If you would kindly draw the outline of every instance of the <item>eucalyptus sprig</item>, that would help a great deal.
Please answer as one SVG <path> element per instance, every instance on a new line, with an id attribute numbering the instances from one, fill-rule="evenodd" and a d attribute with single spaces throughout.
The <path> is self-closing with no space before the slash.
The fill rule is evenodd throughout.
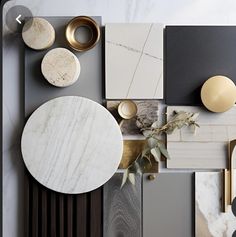
<path id="1" fill-rule="evenodd" d="M 155 162 L 160 163 L 162 154 L 166 159 L 170 159 L 169 153 L 165 147 L 162 136 L 164 134 L 172 134 L 175 130 L 180 129 L 184 127 L 191 127 L 194 133 L 199 126 L 196 121 L 196 120 L 199 115 L 198 113 L 193 113 L 182 111 L 174 111 L 173 115 L 167 123 L 163 125 L 159 125 L 159 120 L 152 123 L 148 123 L 144 118 L 137 118 L 136 124 L 140 131 L 144 136 L 147 141 L 147 144 L 141 153 L 137 157 L 128 167 L 124 172 L 121 187 L 121 189 L 128 180 L 135 186 L 135 174 L 141 174 L 145 171 L 148 166 L 152 166 L 152 162 L 151 158 L 153 157 Z"/>

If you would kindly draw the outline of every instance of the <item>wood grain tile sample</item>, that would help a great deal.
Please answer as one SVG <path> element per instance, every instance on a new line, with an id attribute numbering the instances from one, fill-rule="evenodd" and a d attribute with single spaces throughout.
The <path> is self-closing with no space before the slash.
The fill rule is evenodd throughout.
<path id="1" fill-rule="evenodd" d="M 186 106 L 169 106 L 167 109 L 167 120 L 172 115 L 174 110 L 199 113 L 199 116 L 196 122 L 201 126 L 197 129 L 195 134 L 190 128 L 186 127 L 180 130 L 177 130 L 172 134 L 167 135 L 167 146 L 171 159 L 167 161 L 167 168 L 186 168 L 209 169 L 220 169 L 227 168 L 227 157 L 228 153 L 227 148 L 228 142 L 236 138 L 236 107 L 234 107 L 230 110 L 224 113 L 213 113 L 206 110 L 202 107 Z"/>
<path id="2" fill-rule="evenodd" d="M 196 172 L 195 175 L 195 237 L 217 237 L 232 236 L 232 235 L 236 228 L 236 219 L 232 212 L 230 206 L 225 214 L 221 212 L 222 186 L 222 177 L 223 177 L 221 172 Z M 235 179 L 236 182 L 236 176 Z"/>
<path id="3" fill-rule="evenodd" d="M 192 186 L 193 180 L 193 173 L 158 173 L 155 180 L 148 180 L 148 174 L 143 175 L 143 237 L 187 237 L 194 236 L 193 233 L 194 230 L 193 225 L 193 212 L 192 204 L 193 190 Z"/>
<path id="4" fill-rule="evenodd" d="M 131 237 L 142 237 L 142 221 L 141 186 L 141 176 L 136 176 L 136 185 L 132 187 L 132 184 L 128 183 L 120 190 L 120 186 L 122 181 L 123 173 L 117 173 L 105 184 L 104 189 L 104 207 L 103 211 L 104 215 L 104 222 L 103 237 L 116 237 L 120 236 Z"/>
<path id="5" fill-rule="evenodd" d="M 235 61 L 236 49 L 235 45 L 236 37 L 236 26 L 166 26 L 166 33 L 165 43 L 166 47 L 166 59 L 165 63 L 166 73 L 166 101 L 168 105 L 201 105 L 200 94 L 200 90 L 203 83 L 210 77 L 216 75 L 223 75 L 229 77 L 236 83 L 236 72 Z"/>
<path id="6" fill-rule="evenodd" d="M 106 24 L 105 30 L 106 44 L 105 56 L 106 66 L 106 99 L 163 99 L 163 24 L 135 23 L 112 23 L 110 24 Z"/>

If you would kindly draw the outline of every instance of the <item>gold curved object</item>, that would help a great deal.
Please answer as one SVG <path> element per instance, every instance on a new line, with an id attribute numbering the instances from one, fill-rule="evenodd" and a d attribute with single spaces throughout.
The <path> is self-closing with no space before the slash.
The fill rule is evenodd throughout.
<path id="1" fill-rule="evenodd" d="M 148 176 L 148 180 L 152 181 L 155 180 L 156 176 L 153 174 L 149 175 Z"/>
<path id="2" fill-rule="evenodd" d="M 137 114 L 138 109 L 136 103 L 131 100 L 124 100 L 119 104 L 118 108 L 118 112 L 121 118 L 126 119 L 126 120 L 134 118 Z"/>
<path id="3" fill-rule="evenodd" d="M 65 33 L 67 41 L 70 47 L 79 52 L 86 51 L 94 47 L 98 42 L 100 38 L 100 28 L 98 24 L 91 18 L 87 16 L 79 16 L 74 18 L 67 24 L 67 25 Z M 88 42 L 84 43 L 79 42 L 75 37 L 75 34 L 76 30 L 80 27 L 86 27 L 90 29 L 91 33 L 91 38 Z"/>
<path id="4" fill-rule="evenodd" d="M 201 98 L 202 102 L 207 109 L 213 112 L 224 112 L 228 110 L 232 107 L 233 107 L 236 102 L 236 88 L 234 83 L 232 80 L 225 76 L 217 75 L 219 76 L 214 76 L 208 79 L 203 85 L 201 89 Z"/>

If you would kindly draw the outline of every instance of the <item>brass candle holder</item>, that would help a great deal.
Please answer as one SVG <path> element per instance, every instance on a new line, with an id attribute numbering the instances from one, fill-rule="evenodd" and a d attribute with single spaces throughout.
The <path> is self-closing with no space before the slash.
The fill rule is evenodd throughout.
<path id="1" fill-rule="evenodd" d="M 79 16 L 74 18 L 73 18 L 67 25 L 65 33 L 67 41 L 70 47 L 79 52 L 88 50 L 94 47 L 98 42 L 100 38 L 100 28 L 98 24 L 91 18 L 87 16 Z M 76 30 L 80 27 L 86 27 L 90 30 L 91 34 L 91 37 L 89 41 L 84 43 L 80 42 L 76 39 L 75 34 Z"/>

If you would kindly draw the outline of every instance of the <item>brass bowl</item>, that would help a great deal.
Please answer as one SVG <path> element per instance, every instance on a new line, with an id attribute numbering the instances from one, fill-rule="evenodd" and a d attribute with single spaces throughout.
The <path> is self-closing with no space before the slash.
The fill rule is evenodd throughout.
<path id="1" fill-rule="evenodd" d="M 73 18 L 67 25 L 65 35 L 66 33 L 66 37 L 68 44 L 69 42 L 70 47 L 79 52 L 88 50 L 94 47 L 98 42 L 100 38 L 100 28 L 96 22 L 91 18 L 87 16 L 80 16 Z M 79 42 L 75 37 L 75 31 L 80 27 L 88 27 L 91 32 L 91 38 L 88 42 L 84 43 Z"/>
<path id="2" fill-rule="evenodd" d="M 125 100 L 121 102 L 118 107 L 118 113 L 122 119 L 128 119 L 126 120 L 134 118 L 137 114 L 137 110 L 138 111 L 136 103 L 131 100 Z"/>

